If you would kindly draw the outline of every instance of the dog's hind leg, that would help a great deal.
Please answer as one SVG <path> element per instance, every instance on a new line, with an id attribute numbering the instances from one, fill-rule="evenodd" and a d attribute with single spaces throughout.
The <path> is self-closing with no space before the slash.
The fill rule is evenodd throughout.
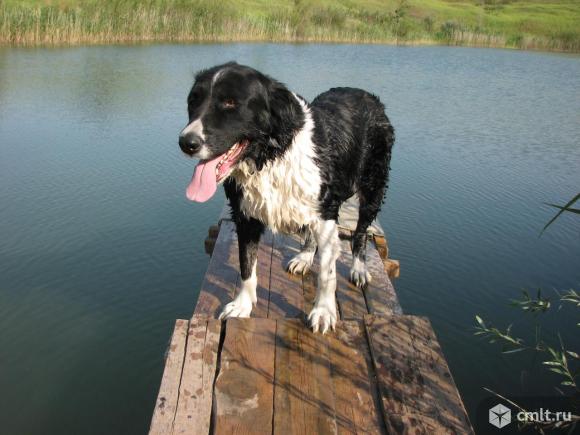
<path id="1" fill-rule="evenodd" d="M 367 229 L 376 216 L 377 212 L 373 212 L 366 204 L 363 205 L 364 201 L 361 197 L 361 203 L 359 211 L 359 219 L 352 238 L 352 249 L 353 263 L 350 272 L 350 279 L 357 287 L 364 287 L 371 282 L 372 277 L 367 268 L 366 261 Z"/>
<path id="2" fill-rule="evenodd" d="M 317 249 L 317 245 L 310 229 L 306 228 L 304 232 L 305 236 L 305 241 L 300 253 L 290 259 L 286 267 L 287 271 L 293 274 L 306 274 L 310 269 L 313 263 L 314 258 Z"/>
<path id="3" fill-rule="evenodd" d="M 389 166 L 391 155 L 391 150 L 394 140 L 394 132 L 390 124 L 386 121 L 369 127 L 367 138 L 368 153 L 366 156 L 358 188 L 359 200 L 359 218 L 352 239 L 352 248 L 353 262 L 350 274 L 351 281 L 359 287 L 365 287 L 372 279 L 366 265 L 367 229 L 376 217 L 380 210 L 385 192 L 388 186 Z"/>

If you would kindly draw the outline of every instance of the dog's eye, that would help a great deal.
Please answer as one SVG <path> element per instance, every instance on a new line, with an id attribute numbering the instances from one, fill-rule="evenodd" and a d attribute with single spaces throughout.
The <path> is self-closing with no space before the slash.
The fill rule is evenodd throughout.
<path id="1" fill-rule="evenodd" d="M 223 102 L 223 107 L 226 109 L 232 109 L 236 107 L 236 103 L 233 98 L 232 100 L 231 98 L 229 99 L 225 99 Z"/>

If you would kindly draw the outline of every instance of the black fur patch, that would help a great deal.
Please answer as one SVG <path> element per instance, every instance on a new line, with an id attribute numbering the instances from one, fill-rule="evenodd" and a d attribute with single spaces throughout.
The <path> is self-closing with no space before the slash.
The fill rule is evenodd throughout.
<path id="1" fill-rule="evenodd" d="M 333 88 L 315 98 L 309 106 L 314 123 L 313 140 L 316 163 L 320 171 L 321 181 L 318 212 L 322 220 L 337 219 L 340 205 L 355 193 L 360 197 L 359 220 L 353 239 L 353 255 L 364 260 L 367 228 L 379 212 L 387 188 L 392 146 L 394 142 L 394 130 L 378 97 L 363 90 L 351 88 Z M 253 160 L 258 171 L 269 161 L 279 158 L 288 150 L 296 133 L 305 125 L 305 114 L 296 96 L 279 82 L 251 68 L 231 62 L 199 72 L 188 98 L 188 109 L 190 121 L 201 118 L 211 158 L 226 152 L 233 144 L 245 139 L 249 143 L 239 160 Z M 232 216 L 238 231 L 242 279 L 247 279 L 250 275 L 260 236 L 265 224 L 243 215 L 240 210 L 240 201 L 244 194 L 244 186 L 237 185 L 233 178 L 228 178 L 223 185 L 232 209 Z"/>

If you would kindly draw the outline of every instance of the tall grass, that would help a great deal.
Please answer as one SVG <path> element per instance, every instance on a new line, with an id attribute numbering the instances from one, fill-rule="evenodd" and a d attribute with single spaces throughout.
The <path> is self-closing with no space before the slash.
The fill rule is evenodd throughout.
<path id="1" fill-rule="evenodd" d="M 448 20 L 445 13 L 434 9 L 421 9 L 421 1 L 393 0 L 380 9 L 364 0 L 357 2 L 294 1 L 254 2 L 223 0 L 150 0 L 146 2 L 131 0 L 110 0 L 12 1 L 0 0 L 0 44 L 21 45 L 34 45 L 124 43 L 151 41 L 241 41 L 348 42 L 415 44 L 441 43 L 445 44 L 571 51 L 580 51 L 580 30 L 567 28 L 547 34 L 535 34 L 520 26 L 504 29 L 493 20 L 494 11 L 488 12 L 481 6 L 482 13 L 489 13 L 484 26 L 480 20 L 476 25 L 456 14 L 451 16 L 457 19 Z"/>

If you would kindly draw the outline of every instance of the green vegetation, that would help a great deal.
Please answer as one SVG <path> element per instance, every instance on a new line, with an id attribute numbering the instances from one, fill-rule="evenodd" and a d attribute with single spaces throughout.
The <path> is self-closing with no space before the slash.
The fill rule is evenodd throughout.
<path id="1" fill-rule="evenodd" d="M 526 423 L 533 426 L 540 433 L 557 427 L 571 434 L 580 424 L 580 402 L 573 400 L 580 392 L 580 355 L 577 348 L 573 350 L 565 346 L 559 331 L 552 331 L 546 336 L 543 331 L 539 316 L 553 310 L 555 304 L 559 312 L 564 306 L 572 307 L 576 315 L 580 314 L 580 294 L 572 288 L 564 293 L 557 292 L 556 305 L 549 297 L 542 296 L 542 290 L 538 289 L 536 297 L 532 297 L 525 289 L 521 299 L 511 301 L 511 305 L 520 309 L 525 313 L 533 315 L 536 320 L 535 335 L 534 341 L 529 343 L 523 339 L 512 334 L 512 325 L 508 326 L 505 331 L 485 322 L 479 315 L 475 315 L 476 325 L 475 335 L 483 337 L 491 343 L 498 343 L 502 345 L 502 352 L 506 354 L 524 351 L 531 352 L 542 358 L 542 364 L 547 370 L 557 374 L 559 378 L 559 385 L 553 387 L 560 394 L 569 396 L 574 410 L 571 420 L 563 423 L 539 422 Z M 580 200 L 580 192 L 564 205 L 546 204 L 560 211 L 544 226 L 540 236 L 564 213 L 580 214 L 580 209 L 571 207 Z M 505 400 L 521 411 L 526 411 L 523 407 L 492 390 L 483 388 L 487 391 Z M 559 349 L 550 343 L 559 342 Z M 575 325 L 580 328 L 580 321 Z"/>
<path id="2" fill-rule="evenodd" d="M 298 41 L 468 45 L 570 51 L 580 52 L 580 0 L 543 1 L 537 0 L 302 0 L 85 0 L 0 0 L 0 43 L 18 45 L 107 43 L 116 42 L 165 41 Z"/>

